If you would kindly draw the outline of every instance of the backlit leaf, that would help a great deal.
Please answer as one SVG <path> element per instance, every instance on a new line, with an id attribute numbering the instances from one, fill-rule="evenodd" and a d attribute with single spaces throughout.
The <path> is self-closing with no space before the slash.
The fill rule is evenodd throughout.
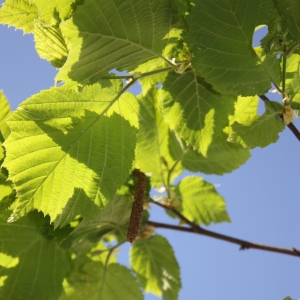
<path id="1" fill-rule="evenodd" d="M 136 130 L 128 121 L 132 116 L 121 115 L 110 112 L 120 97 L 113 85 L 103 88 L 98 85 L 86 87 L 81 93 L 61 88 L 54 88 L 36 95 L 24 102 L 10 118 L 8 123 L 13 132 L 4 144 L 7 150 L 5 166 L 9 171 L 10 175 L 9 179 L 13 181 L 16 187 L 18 198 L 14 214 L 21 216 L 34 209 L 40 210 L 49 215 L 56 226 L 64 226 L 77 215 L 90 219 L 105 208 L 116 192 L 126 179 L 132 167 L 136 138 Z M 119 103 L 117 112 L 122 112 L 122 106 L 126 107 L 126 101 L 122 100 Z"/>
<path id="2" fill-rule="evenodd" d="M 173 5 L 171 0 L 157 0 L 151 1 L 137 0 L 133 2 L 120 0 L 102 0 L 96 1 L 90 0 L 86 0 L 82 6 L 78 6 L 72 18 L 61 25 L 62 32 L 71 42 L 69 58 L 66 63 L 57 76 L 57 80 L 71 80 L 86 84 L 97 81 L 102 76 L 109 71 L 115 68 L 126 70 L 130 67 L 136 66 L 151 59 L 158 58 L 165 60 L 163 56 L 163 51 L 166 46 L 175 39 L 169 34 L 175 16 L 173 9 Z"/>
<path id="3" fill-rule="evenodd" d="M 194 176 L 190 176 L 185 178 L 175 187 L 175 192 L 181 204 L 180 206 L 175 208 L 188 219 L 198 224 L 198 225 L 203 224 L 207 226 L 212 222 L 216 223 L 223 222 L 230 222 L 230 219 L 225 208 L 226 204 L 223 198 L 216 192 L 215 188 L 212 184 L 207 182 L 202 178 Z"/>
<path id="4" fill-rule="evenodd" d="M 228 121 L 228 114 L 233 114 L 235 97 L 218 94 L 192 70 L 180 75 L 171 72 L 167 77 L 163 85 L 163 89 L 160 94 L 160 98 L 163 104 L 163 112 L 165 121 L 169 124 L 171 129 L 174 129 L 177 135 L 199 151 L 206 157 L 208 149 L 214 138 L 221 134 L 223 128 Z"/>
<path id="5" fill-rule="evenodd" d="M 180 270 L 171 246 L 165 238 L 159 235 L 155 235 L 145 239 L 140 239 L 134 242 L 130 250 L 130 264 L 135 273 L 137 273 L 141 283 L 146 292 L 151 292 L 158 296 L 162 295 L 163 300 L 174 300 L 178 299 L 178 292 L 181 287 Z"/>
<path id="6" fill-rule="evenodd" d="M 195 56 L 192 62 L 198 74 L 204 77 L 207 82 L 211 83 L 217 91 L 230 94 L 247 96 L 265 93 L 271 86 L 271 81 L 275 81 L 265 70 L 258 56 L 252 47 L 253 34 L 256 26 L 269 23 L 274 15 L 274 8 L 272 0 L 237 1 L 235 0 L 195 0 L 192 11 L 186 19 L 189 25 L 189 33 L 186 37 L 186 41 L 191 48 Z M 272 60 L 276 60 L 275 56 Z"/>
<path id="7" fill-rule="evenodd" d="M 284 122 L 280 119 L 279 114 L 282 110 L 282 106 L 278 102 L 268 101 L 264 102 L 266 109 L 265 113 L 254 121 L 251 125 L 246 126 L 240 124 L 236 122 L 232 125 L 232 131 L 228 139 L 232 141 L 240 142 L 243 146 L 251 149 L 257 147 L 265 147 L 271 143 L 275 143 L 279 138 L 278 133 L 282 131 L 285 127 Z"/>

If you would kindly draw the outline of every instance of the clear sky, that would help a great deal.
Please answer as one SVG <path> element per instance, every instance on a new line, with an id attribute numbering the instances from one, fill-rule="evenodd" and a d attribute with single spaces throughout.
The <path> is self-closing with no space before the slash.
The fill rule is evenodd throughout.
<path id="1" fill-rule="evenodd" d="M 232 223 L 213 225 L 208 229 L 224 234 L 254 242 L 288 248 L 294 247 L 300 250 L 300 194 L 299 190 L 300 180 L 300 143 L 287 128 L 281 134 L 278 142 L 262 149 L 258 148 L 252 151 L 252 156 L 248 162 L 237 170 L 224 176 L 210 176 L 198 174 L 217 186 L 218 192 L 225 198 Z M 158 229 L 157 233 L 166 237 L 174 248 L 176 256 L 180 264 L 183 288 L 179 295 L 179 300 L 198 299 L 224 299 L 263 300 L 282 299 L 288 295 L 295 299 L 300 298 L 300 259 L 295 257 L 256 250 L 250 250 L 240 251 L 238 246 L 198 235 Z M 39 58 L 35 50 L 32 35 L 23 36 L 22 31 L 0 26 L 0 86 L 9 100 L 14 110 L 20 103 L 32 95 L 53 85 L 57 70 L 46 61 Z M 179 224 L 166 216 L 165 212 L 157 208 L 150 210 L 152 220 Z M 121 264 L 128 265 L 128 255 L 129 243 L 121 248 L 118 257 Z M 148 294 L 145 299 L 153 300 L 158 298 Z M 298 118 L 294 123 L 300 130 L 300 122 Z M 275 95 L 270 93 L 270 98 L 274 99 Z"/>

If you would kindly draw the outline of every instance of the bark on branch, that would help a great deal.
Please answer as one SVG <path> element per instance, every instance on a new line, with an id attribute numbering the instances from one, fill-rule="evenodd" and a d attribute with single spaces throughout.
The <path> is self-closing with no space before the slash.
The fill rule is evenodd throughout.
<path id="1" fill-rule="evenodd" d="M 240 250 L 251 249 L 257 249 L 272 252 L 290 255 L 300 257 L 300 251 L 294 248 L 288 249 L 266 245 L 254 243 L 247 241 L 228 236 L 210 231 L 202 228 L 196 224 L 192 222 L 187 219 L 172 207 L 167 206 L 155 201 L 152 199 L 150 199 L 150 202 L 163 208 L 168 210 L 173 213 L 183 221 L 191 227 L 177 226 L 163 223 L 155 222 L 149 220 L 147 223 L 150 227 L 151 226 L 158 228 L 162 228 L 186 232 L 194 233 L 202 235 L 207 236 L 221 240 L 235 244 L 240 245 Z"/>

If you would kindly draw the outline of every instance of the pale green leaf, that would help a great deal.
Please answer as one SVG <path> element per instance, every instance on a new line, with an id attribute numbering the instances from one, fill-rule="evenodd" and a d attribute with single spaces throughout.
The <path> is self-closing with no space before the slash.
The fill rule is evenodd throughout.
<path id="1" fill-rule="evenodd" d="M 238 97 L 238 98 L 235 104 L 235 109 L 234 114 L 233 116 L 229 116 L 229 123 L 231 126 L 234 122 L 238 122 L 240 124 L 245 125 L 249 125 L 255 121 L 259 116 L 257 112 L 258 110 L 259 98 L 256 96 L 252 97 Z"/>
<path id="2" fill-rule="evenodd" d="M 59 300 L 80 300 L 84 299 L 91 300 L 124 300 L 122 299 L 131 300 L 142 300 L 143 298 L 142 292 L 135 278 L 130 271 L 125 267 L 115 263 L 110 264 L 106 267 L 100 262 L 87 262 L 77 274 L 71 274 L 69 281 L 65 285 L 65 294 L 60 297 Z"/>
<path id="3" fill-rule="evenodd" d="M 145 173 L 151 174 L 151 182 L 152 186 L 157 187 L 167 184 L 168 171 L 175 162 L 170 155 L 168 145 L 169 126 L 165 124 L 157 102 L 157 88 L 154 87 L 148 92 L 146 96 L 139 96 L 140 112 L 140 126 L 137 137 L 136 160 L 136 167 L 141 169 Z M 180 164 L 178 164 L 173 173 L 171 180 L 182 172 L 182 168 Z"/>
<path id="4" fill-rule="evenodd" d="M 295 109 L 299 109 L 300 107 L 300 67 L 299 69 L 300 55 L 298 54 L 292 54 L 287 58 L 286 67 L 286 92 L 288 97 L 287 100 L 292 99 L 291 106 L 291 107 Z"/>
<path id="5" fill-rule="evenodd" d="M 169 0 L 155 0 L 151 1 L 137 0 L 133 2 L 120 0 L 102 0 L 96 1 L 90 0 L 86 0 L 82 6 L 78 6 L 71 19 L 61 24 L 62 34 L 69 39 L 71 43 L 69 56 L 66 63 L 57 76 L 57 80 L 62 80 L 66 81 L 71 80 L 84 84 L 94 82 L 109 71 L 115 68 L 126 70 L 130 67 L 136 66 L 152 59 L 157 58 L 165 59 L 163 56 L 163 51 L 169 43 L 174 40 L 170 32 L 173 21 L 174 23 L 173 1 Z"/>
<path id="6" fill-rule="evenodd" d="M 171 129 L 175 131 L 177 135 L 199 151 L 205 156 L 214 138 L 221 134 L 223 128 L 228 122 L 228 115 L 233 114 L 235 97 L 218 94 L 206 83 L 192 71 L 188 71 L 182 75 L 171 73 L 167 76 L 160 94 L 160 99 L 163 104 L 163 108 L 164 120 L 169 124 Z"/>
<path id="7" fill-rule="evenodd" d="M 53 26 L 45 25 L 37 21 L 34 24 L 34 38 L 36 50 L 40 57 L 45 59 L 49 61 L 54 67 L 58 68 L 62 67 L 66 60 L 68 55 L 68 51 L 67 46 L 64 39 L 58 26 Z"/>
<path id="8" fill-rule="evenodd" d="M 279 114 L 282 110 L 282 106 L 278 102 L 268 101 L 264 102 L 266 110 L 264 114 L 258 118 L 250 125 L 246 126 L 240 124 L 236 122 L 232 125 L 232 131 L 228 139 L 229 141 L 233 141 L 240 142 L 243 146 L 251 149 L 257 147 L 265 147 L 270 144 L 275 142 L 279 139 L 278 133 L 282 131 L 285 127 L 284 122 L 280 119 Z"/>
<path id="9" fill-rule="evenodd" d="M 211 145 L 207 153 L 206 157 L 196 151 L 191 149 L 187 149 L 182 157 L 182 163 L 183 167 L 193 172 L 201 172 L 207 174 L 216 174 L 221 175 L 225 173 L 229 173 L 238 168 L 246 162 L 251 156 L 249 151 L 240 145 L 226 141 L 227 136 L 224 134 L 214 140 Z"/>
<path id="10" fill-rule="evenodd" d="M 55 14 L 58 13 L 58 17 L 62 20 L 69 18 L 76 7 L 76 3 L 80 2 L 80 0 L 50 0 L 52 1 L 44 0 L 30 0 L 31 3 L 36 5 L 37 8 L 39 13 L 39 19 L 44 23 L 50 24 L 53 20 L 53 17 L 56 17 Z"/>
<path id="11" fill-rule="evenodd" d="M 24 31 L 24 33 L 29 33 L 33 31 L 34 25 L 34 19 L 38 18 L 38 12 L 36 6 L 31 3 L 27 0 L 6 0 L 2 5 L 0 12 L 0 24 L 6 24 L 9 26 L 13 26 Z"/>
<path id="12" fill-rule="evenodd" d="M 175 188 L 175 192 L 181 205 L 175 208 L 188 219 L 193 222 L 199 225 L 204 223 L 207 227 L 211 223 L 230 222 L 230 219 L 227 213 L 226 208 L 226 204 L 223 198 L 217 193 L 215 188 L 212 184 L 207 182 L 202 178 L 194 176 L 188 176 L 183 179 Z"/>
<path id="13" fill-rule="evenodd" d="M 4 169 L 0 169 L 0 212 L 8 208 L 12 204 L 15 199 L 15 194 L 12 187 L 12 184 L 9 180 L 8 182 L 6 175 L 1 171 Z"/>
<path id="14" fill-rule="evenodd" d="M 151 292 L 158 296 L 162 295 L 164 300 L 174 300 L 178 299 L 178 293 L 181 287 L 180 272 L 179 266 L 174 255 L 173 249 L 166 239 L 158 234 L 145 239 L 140 239 L 134 242 L 130 250 L 130 264 L 135 273 L 137 273 L 141 283 L 146 292 Z"/>
<path id="15" fill-rule="evenodd" d="M 193 10 L 186 19 L 189 26 L 189 32 L 185 39 L 195 56 L 192 62 L 198 73 L 218 91 L 224 93 L 247 96 L 261 94 L 265 93 L 271 86 L 271 81 L 275 81 L 265 69 L 256 53 L 252 47 L 252 41 L 255 28 L 259 25 L 268 24 L 274 15 L 274 8 L 272 0 L 237 1 L 233 0 L 195 0 Z M 272 60 L 276 60 L 275 56 Z"/>
<path id="16" fill-rule="evenodd" d="M 131 116 L 115 114 L 107 116 L 108 112 L 121 97 L 109 82 L 107 87 L 102 87 L 98 84 L 87 87 L 80 93 L 62 88 L 54 88 L 36 95 L 24 102 L 10 118 L 8 122 L 12 133 L 5 143 L 7 155 L 4 165 L 9 171 L 10 175 L 9 179 L 15 183 L 18 199 L 14 213 L 21 216 L 34 209 L 40 210 L 49 215 L 56 226 L 65 225 L 80 213 L 85 218 L 90 219 L 105 208 L 116 192 L 126 179 L 132 167 L 136 142 L 136 129 L 127 121 Z M 122 113 L 122 104 L 127 101 L 120 101 L 118 108 Z"/>
<path id="17" fill-rule="evenodd" d="M 21 299 L 33 299 L 46 300 L 57 299 L 61 293 L 62 289 L 62 282 L 68 267 L 68 260 L 65 251 L 59 248 L 57 244 L 46 235 L 43 234 L 47 229 L 49 219 L 44 219 L 40 213 L 34 212 L 12 224 L 6 223 L 10 212 L 3 212 L 0 216 L 0 223 L 1 227 L 0 234 L 1 243 L 0 248 L 0 277 L 3 284 L 0 288 L 0 299 L 10 300 Z"/>
<path id="18" fill-rule="evenodd" d="M 9 103 L 4 94 L 2 90 L 0 90 L 0 133 L 1 133 L 3 138 L 6 139 L 10 133 L 10 129 L 9 128 L 6 124 L 6 120 L 9 116 L 11 113 L 11 111 Z M 1 138 L 0 141 L 1 143 Z"/>
<path id="19" fill-rule="evenodd" d="M 108 233 L 114 233 L 124 237 L 124 241 L 126 237 L 127 228 L 131 212 L 132 204 L 133 199 L 132 196 L 125 196 L 115 195 L 104 210 L 102 212 L 89 222 L 83 221 L 78 225 L 70 235 L 62 244 L 63 247 L 72 248 L 72 250 L 78 253 L 85 253 L 90 250 L 92 244 L 98 243 L 99 239 L 104 235 Z"/>

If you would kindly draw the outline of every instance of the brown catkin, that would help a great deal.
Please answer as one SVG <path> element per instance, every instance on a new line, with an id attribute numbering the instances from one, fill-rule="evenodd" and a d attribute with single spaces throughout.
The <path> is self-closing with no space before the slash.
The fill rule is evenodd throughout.
<path id="1" fill-rule="evenodd" d="M 145 196 L 146 186 L 147 182 L 146 181 L 146 175 L 138 169 L 135 169 L 133 174 L 136 178 L 136 186 L 133 205 L 132 204 L 132 209 L 129 223 L 128 228 L 127 237 L 127 241 L 131 243 L 135 241 L 136 238 L 139 234 L 140 226 L 143 214 L 143 208 Z"/>

